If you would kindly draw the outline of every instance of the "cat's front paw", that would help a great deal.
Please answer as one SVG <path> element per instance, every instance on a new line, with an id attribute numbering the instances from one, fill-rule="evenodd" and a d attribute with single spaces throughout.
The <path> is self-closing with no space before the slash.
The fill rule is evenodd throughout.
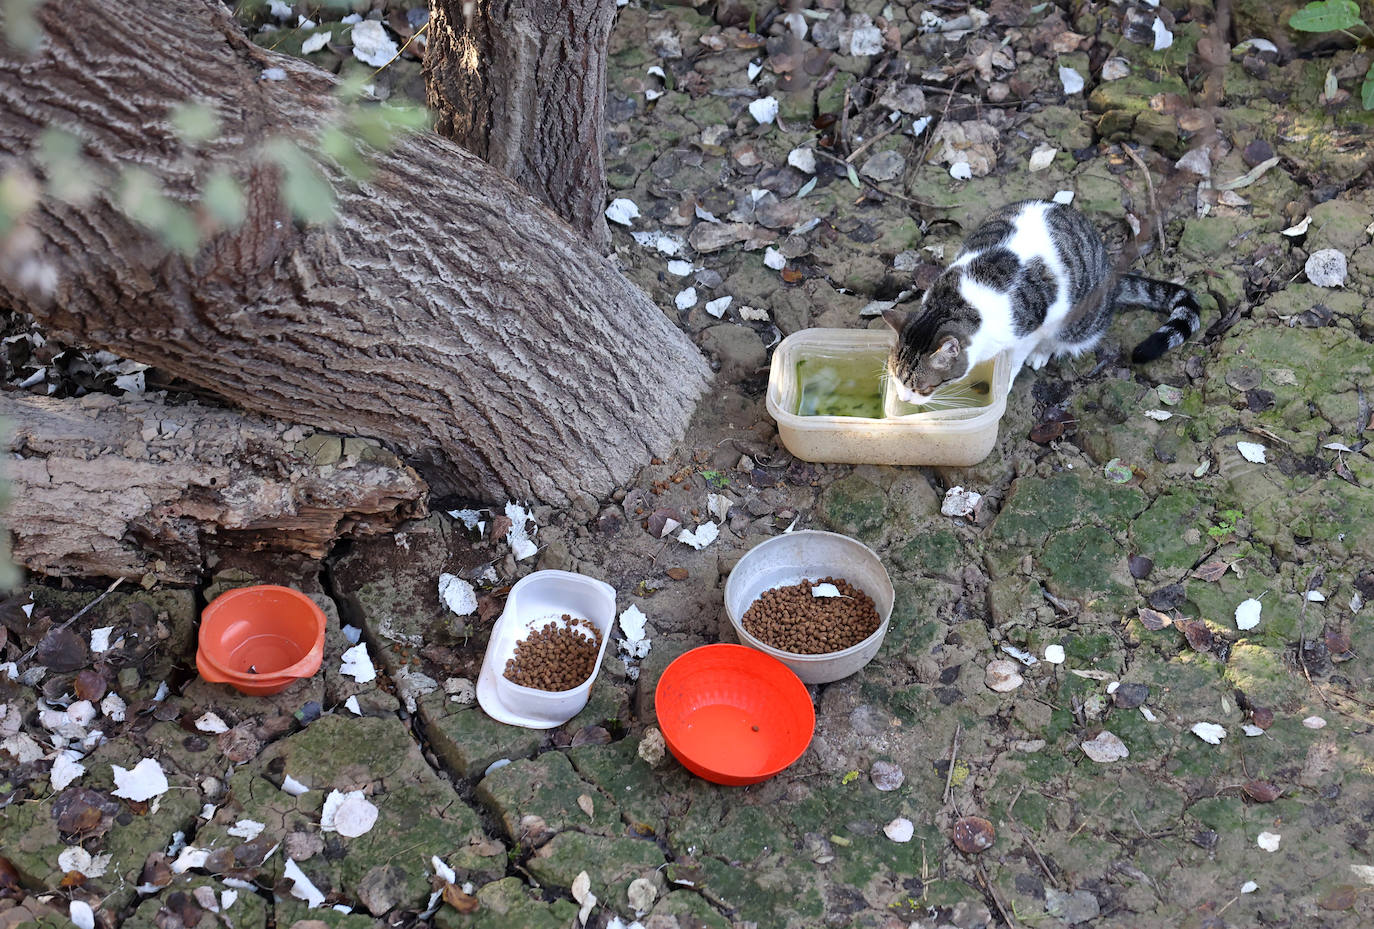
<path id="1" fill-rule="evenodd" d="M 1043 368 L 1051 358 L 1051 354 L 1044 352 L 1034 352 L 1028 356 L 1027 362 L 1032 369 L 1037 371 Z"/>

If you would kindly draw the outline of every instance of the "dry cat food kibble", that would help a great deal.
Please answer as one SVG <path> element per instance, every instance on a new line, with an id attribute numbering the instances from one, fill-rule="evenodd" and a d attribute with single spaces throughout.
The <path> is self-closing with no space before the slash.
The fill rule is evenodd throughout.
<path id="1" fill-rule="evenodd" d="M 815 581 L 804 581 L 795 585 L 774 588 L 761 594 L 745 613 L 742 622 L 748 632 L 772 647 L 796 654 L 820 654 L 842 650 L 863 641 L 878 629 L 880 620 L 872 598 L 858 588 L 843 580 L 828 577 Z M 842 595 L 837 597 L 816 597 L 811 589 L 818 584 L 833 584 Z"/>
<path id="2" fill-rule="evenodd" d="M 517 684 L 546 691 L 566 691 L 581 685 L 592 675 L 601 645 L 601 632 L 591 621 L 563 614 L 562 623 L 550 621 L 541 628 L 532 631 L 515 645 L 514 656 L 506 662 L 504 677 Z"/>

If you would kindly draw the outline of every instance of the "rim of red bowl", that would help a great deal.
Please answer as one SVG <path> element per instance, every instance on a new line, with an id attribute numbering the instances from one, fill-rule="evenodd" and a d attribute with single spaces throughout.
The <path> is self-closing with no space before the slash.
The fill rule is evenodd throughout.
<path id="1" fill-rule="evenodd" d="M 219 595 L 202 610 L 198 634 L 197 665 L 202 660 L 229 683 L 240 682 L 259 685 L 265 680 L 284 678 L 299 678 L 313 676 L 322 664 L 327 618 L 319 606 L 308 596 L 302 592 L 282 585 L 262 584 L 231 589 Z M 302 658 L 293 664 L 269 674 L 250 674 L 228 668 L 215 657 L 215 647 L 223 643 L 208 642 L 205 635 L 207 623 L 223 610 L 232 608 L 234 600 L 251 593 L 260 593 L 266 591 L 288 595 L 288 599 L 298 600 L 316 621 L 315 640 Z"/>
<path id="2" fill-rule="evenodd" d="M 673 755 L 690 772 L 711 782 L 729 786 L 741 786 L 760 782 L 775 776 L 796 762 L 806 751 L 814 737 L 815 723 L 815 709 L 805 685 L 786 664 L 774 657 L 751 647 L 728 643 L 718 643 L 692 649 L 675 658 L 662 672 L 655 690 L 655 710 L 660 731 Z M 658 709 L 661 705 L 660 696 L 665 678 L 671 682 L 670 671 L 685 659 L 698 661 L 707 656 L 700 654 L 712 649 L 714 654 L 732 654 L 767 666 L 771 663 L 785 672 L 784 680 L 790 678 L 789 689 L 795 683 L 792 696 L 797 708 L 806 707 L 809 733 L 795 753 L 784 763 L 771 770 L 747 775 L 738 775 L 716 770 L 687 757 L 676 745 Z"/>

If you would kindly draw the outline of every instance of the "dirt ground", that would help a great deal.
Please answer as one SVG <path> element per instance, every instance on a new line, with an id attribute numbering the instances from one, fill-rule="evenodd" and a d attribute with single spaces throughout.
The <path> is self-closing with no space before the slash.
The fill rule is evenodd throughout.
<path id="1" fill-rule="evenodd" d="M 0 610 L 0 809 L 0 926 L 69 924 L 87 903 L 101 926 L 559 926 L 642 927 L 1361 926 L 1374 923 L 1374 622 L 1374 461 L 1370 455 L 1374 272 L 1371 117 L 1358 98 L 1370 56 L 1278 26 L 1296 4 L 1234 3 L 1229 30 L 1216 27 L 1214 4 L 817 1 L 794 13 L 743 3 L 623 6 L 612 37 L 606 146 L 612 200 L 632 200 L 639 215 L 614 229 L 615 258 L 720 368 L 679 451 L 606 499 L 529 509 L 536 554 L 516 560 L 505 510 L 452 499 L 393 536 L 341 543 L 325 562 L 220 552 L 193 589 L 146 578 L 101 596 L 108 582 L 30 579 Z M 927 284 L 982 215 L 1006 201 L 1063 192 L 1120 248 L 1133 222 L 1156 230 L 1133 267 L 1205 292 L 1204 332 L 1152 365 L 1130 366 L 1125 351 L 1159 323 L 1144 311 L 1121 315 L 1100 351 L 1017 378 L 991 455 L 968 469 L 807 464 L 784 450 L 763 402 L 771 349 L 804 327 L 881 327 L 880 310 Z M 653 688 L 664 666 L 687 648 L 734 638 L 721 598 L 726 576 L 748 548 L 791 528 L 842 531 L 878 551 L 898 591 L 890 629 L 876 660 L 848 679 L 811 688 L 818 724 L 808 751 L 781 775 L 752 787 L 715 787 L 655 751 Z M 585 712 L 551 732 L 501 726 L 476 708 L 472 693 L 487 636 L 511 583 L 540 567 L 598 576 L 647 616 L 648 656 L 627 661 L 612 643 Z M 270 698 L 243 697 L 194 673 L 197 612 L 220 591 L 255 581 L 285 582 L 312 594 L 331 619 L 322 672 Z M 379 818 L 358 837 L 322 829 L 327 795 L 360 790 Z M 119 775 L 152 758 L 168 783 L 147 799 L 114 796 Z M 473 584 L 477 609 L 455 616 L 436 594 L 442 572 Z M 378 76 L 382 93 L 417 94 L 419 63 L 404 56 Z M 261 34 L 258 42 L 292 52 L 334 16 Z M 720 537 L 699 551 L 662 529 L 669 519 L 690 530 L 714 521 Z M 944 494 L 956 485 L 983 495 L 968 516 L 941 515 Z M 343 674 L 343 653 L 362 644 L 378 671 L 371 681 Z M 357 67 L 343 39 L 306 56 L 334 69 Z M 1325 287 L 1318 267 L 1339 252 L 1344 283 Z M 961 851 L 969 824 L 992 830 L 987 848 Z M 897 820 L 911 822 L 909 841 L 888 838 Z M 110 648 L 96 652 L 91 633 L 109 628 Z"/>

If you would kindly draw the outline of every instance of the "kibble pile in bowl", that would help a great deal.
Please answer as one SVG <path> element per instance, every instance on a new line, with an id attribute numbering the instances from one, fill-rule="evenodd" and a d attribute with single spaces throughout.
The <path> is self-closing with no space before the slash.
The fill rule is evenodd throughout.
<path id="1" fill-rule="evenodd" d="M 760 595 L 743 615 L 742 624 L 749 633 L 774 648 L 797 654 L 821 654 L 843 650 L 859 643 L 874 633 L 881 623 L 873 599 L 858 588 L 841 579 L 827 577 L 816 581 L 803 581 L 795 585 L 773 588 Z M 812 587 L 831 583 L 839 590 L 840 596 L 814 596 Z"/>
<path id="2" fill-rule="evenodd" d="M 554 692 L 570 690 L 582 684 L 592 676 L 601 646 L 601 633 L 593 622 L 564 613 L 561 624 L 552 620 L 516 643 L 513 657 L 507 661 L 503 676 L 514 683 L 531 688 Z"/>

